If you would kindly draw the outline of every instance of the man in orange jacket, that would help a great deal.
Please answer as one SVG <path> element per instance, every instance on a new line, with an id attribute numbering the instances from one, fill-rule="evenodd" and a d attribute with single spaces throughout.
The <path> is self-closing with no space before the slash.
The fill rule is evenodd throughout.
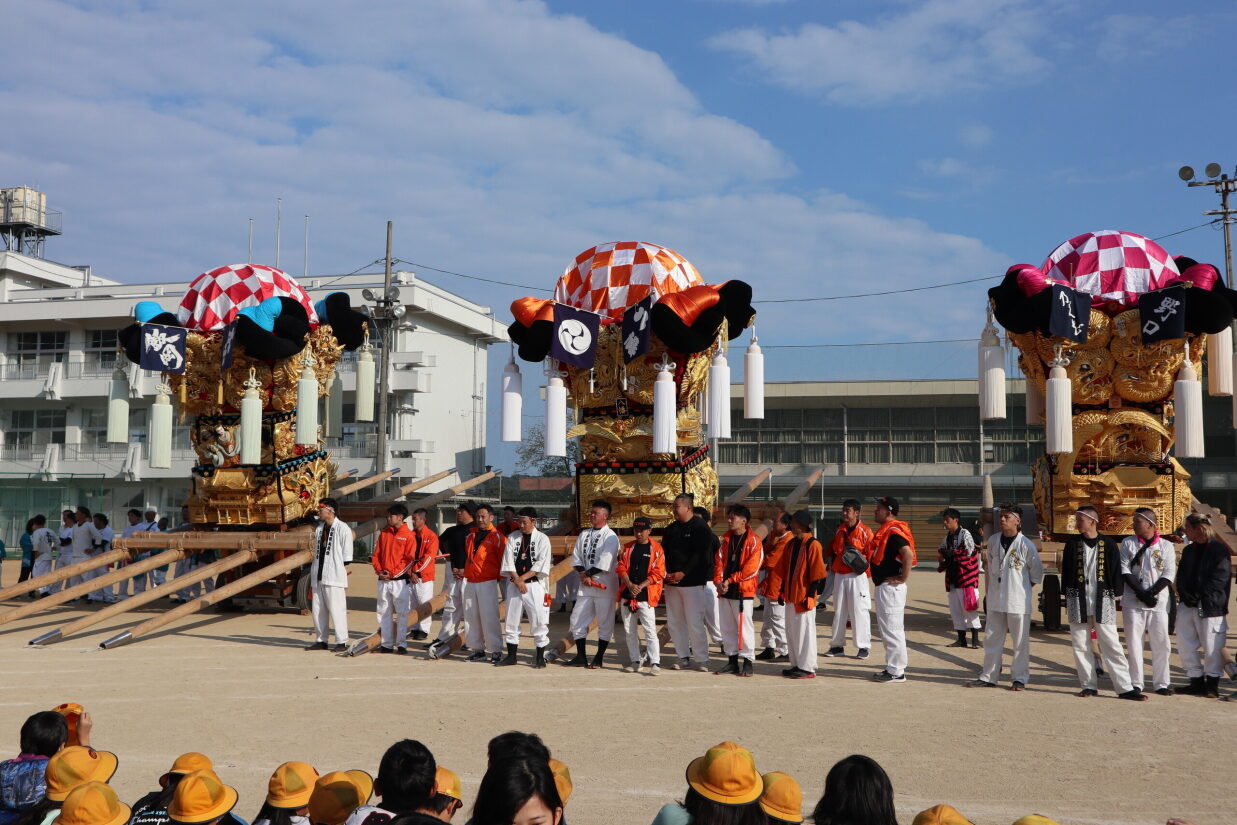
<path id="1" fill-rule="evenodd" d="M 427 526 L 428 512 L 425 508 L 419 508 L 412 513 L 412 533 L 414 541 L 414 560 L 409 572 L 410 616 L 432 600 L 434 593 L 435 572 L 439 547 L 439 537 Z M 410 637 L 419 642 L 427 638 L 432 622 L 432 612 L 426 612 L 425 616 L 414 624 Z"/>
<path id="2" fill-rule="evenodd" d="M 788 647 L 791 667 L 783 670 L 783 676 L 794 679 L 816 678 L 817 650 L 815 616 L 816 598 L 823 590 L 828 573 L 823 558 L 823 547 L 812 535 L 813 516 L 805 509 L 796 512 L 792 518 L 791 529 L 792 537 L 785 550 L 775 574 L 779 585 L 779 602 L 785 605 Z"/>
<path id="3" fill-rule="evenodd" d="M 757 580 L 763 559 L 763 548 L 759 537 L 749 528 L 750 510 L 743 504 L 732 504 L 727 509 L 727 520 L 730 528 L 723 536 L 715 558 L 713 581 L 719 597 L 719 616 L 723 649 L 728 658 L 728 663 L 715 673 L 750 677 L 753 672 L 755 638 L 752 616 L 753 601 L 756 594 Z"/>
<path id="4" fill-rule="evenodd" d="M 763 600 L 762 652 L 756 656 L 757 660 L 776 662 L 789 662 L 785 620 L 785 606 L 778 603 L 778 591 L 781 583 L 776 578 L 775 572 L 786 547 L 792 538 L 790 529 L 791 517 L 789 513 L 782 512 L 774 521 L 773 529 L 764 541 L 764 560 L 762 564 L 762 576 L 758 584 L 758 592 Z"/>
<path id="5" fill-rule="evenodd" d="M 466 660 L 471 662 L 490 661 L 495 664 L 502 659 L 503 642 L 499 611 L 499 595 L 498 590 L 505 538 L 493 525 L 494 511 L 489 504 L 480 504 L 476 511 L 476 527 L 466 540 L 467 561 L 464 570 L 464 616 L 467 628 L 467 643 L 472 652 Z"/>
<path id="6" fill-rule="evenodd" d="M 856 658 L 865 659 L 870 655 L 871 637 L 869 574 L 868 569 L 854 570 L 842 559 L 847 548 L 853 548 L 865 560 L 870 559 L 873 532 L 860 520 L 861 504 L 857 499 L 846 499 L 842 506 L 842 520 L 829 546 L 831 588 L 834 601 L 834 617 L 830 647 L 824 655 L 828 657 L 842 656 L 845 652 L 846 632 L 848 621 L 853 631 L 854 641 L 858 649 Z"/>
<path id="7" fill-rule="evenodd" d="M 655 609 L 660 602 L 666 570 L 664 551 L 660 543 L 651 538 L 652 522 L 647 516 L 638 516 L 633 521 L 634 541 L 627 544 L 620 555 L 616 569 L 620 584 L 623 588 L 620 598 L 622 620 L 628 648 L 629 662 L 623 669 L 627 672 L 638 673 L 644 660 L 648 661 L 650 675 L 660 675 L 660 649 L 656 626 Z M 637 624 L 644 629 L 646 656 L 641 658 Z"/>
<path id="8" fill-rule="evenodd" d="M 376 652 L 407 654 L 407 629 L 410 604 L 409 571 L 414 559 L 414 544 L 413 535 L 405 520 L 409 512 L 404 504 L 396 503 L 389 507 L 387 513 L 387 525 L 379 534 L 371 562 L 378 577 L 376 607 L 381 643 Z"/>
<path id="9" fill-rule="evenodd" d="M 873 676 L 874 680 L 883 683 L 901 683 L 906 681 L 907 649 L 905 636 L 904 619 L 908 578 L 916 562 L 914 541 L 909 524 L 896 518 L 899 507 L 898 499 L 888 496 L 878 497 L 874 515 L 878 528 L 873 538 L 870 573 L 876 588 L 876 613 L 884 649 L 886 664 L 884 669 Z"/>

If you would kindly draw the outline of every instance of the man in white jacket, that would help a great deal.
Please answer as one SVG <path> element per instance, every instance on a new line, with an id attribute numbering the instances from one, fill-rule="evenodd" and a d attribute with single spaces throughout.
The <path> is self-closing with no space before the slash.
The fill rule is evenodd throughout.
<path id="1" fill-rule="evenodd" d="M 617 535 L 608 525 L 611 509 L 610 504 L 602 499 L 592 502 L 590 513 L 591 528 L 581 531 L 574 548 L 572 566 L 580 574 L 580 584 L 575 607 L 571 615 L 570 626 L 577 652 L 574 658 L 564 663 L 566 666 L 599 668 L 613 633 L 618 596 L 617 564 L 619 553 L 619 540 Z M 586 640 L 590 625 L 595 620 L 597 624 L 598 648 L 591 664 L 586 657 Z"/>
<path id="2" fill-rule="evenodd" d="M 1023 691 L 1029 680 L 1029 634 L 1034 588 L 1043 578 L 1043 569 L 1035 544 L 1020 532 L 1022 509 L 1018 505 L 1004 504 L 999 507 L 999 532 L 989 539 L 987 547 L 987 625 L 985 633 L 983 668 L 978 679 L 968 683 L 967 687 L 996 687 L 1002 668 L 1005 637 L 1008 633 L 1013 651 L 1011 691 Z"/>
<path id="3" fill-rule="evenodd" d="M 1158 530 L 1155 512 L 1148 508 L 1138 508 L 1132 518 L 1135 535 L 1127 537 L 1119 544 L 1120 572 L 1125 582 L 1122 605 L 1127 654 L 1131 681 L 1134 687 L 1142 690 L 1144 686 L 1144 638 L 1149 638 L 1153 665 L 1153 688 L 1157 694 L 1167 696 L 1173 693 L 1170 683 L 1170 660 L 1171 648 L 1168 627 L 1168 610 L 1169 594 L 1165 591 L 1176 578 L 1177 567 L 1176 552 L 1172 543 L 1162 537 Z"/>
<path id="4" fill-rule="evenodd" d="M 508 579 L 505 584 L 507 609 L 504 627 L 505 656 L 496 666 L 516 665 L 522 615 L 527 614 L 535 648 L 534 668 L 545 668 L 545 655 L 549 642 L 549 615 L 550 609 L 546 586 L 551 566 L 551 545 L 548 537 L 536 527 L 537 511 L 530 506 L 518 511 L 519 529 L 509 534 L 506 540 L 500 573 Z"/>
<path id="5" fill-rule="evenodd" d="M 59 538 L 47 525 L 47 520 L 44 515 L 40 514 L 34 517 L 33 521 L 35 529 L 31 537 L 33 546 L 34 558 L 32 577 L 37 578 L 53 571 L 56 552 L 59 547 Z M 55 591 L 48 587 L 44 587 L 31 593 L 31 598 L 41 597 Z"/>
<path id="6" fill-rule="evenodd" d="M 353 533 L 349 525 L 336 517 L 337 502 L 332 498 L 322 498 L 318 508 L 319 522 L 314 535 L 314 559 L 311 566 L 312 610 L 316 639 L 306 650 L 328 650 L 328 622 L 334 629 L 336 643 L 332 650 L 343 653 L 347 648 L 348 636 L 346 599 L 347 575 L 345 568 L 353 559 Z"/>

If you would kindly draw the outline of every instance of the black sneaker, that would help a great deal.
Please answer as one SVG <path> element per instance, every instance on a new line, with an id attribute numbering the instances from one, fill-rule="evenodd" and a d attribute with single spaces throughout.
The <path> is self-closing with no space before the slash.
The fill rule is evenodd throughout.
<path id="1" fill-rule="evenodd" d="M 396 655 L 407 655 L 407 648 L 403 646 L 399 646 L 394 651 Z"/>
<path id="2" fill-rule="evenodd" d="M 840 647 L 831 647 L 822 655 L 825 657 L 838 657 L 844 655 L 844 648 Z"/>
<path id="3" fill-rule="evenodd" d="M 744 658 L 741 661 L 739 676 L 744 677 L 751 677 L 753 674 L 753 660 Z"/>
<path id="4" fill-rule="evenodd" d="M 483 651 L 475 651 L 467 657 L 465 661 L 470 662 L 483 662 L 488 660 L 487 654 Z"/>
<path id="5" fill-rule="evenodd" d="M 755 660 L 770 661 L 776 658 L 777 654 L 774 648 L 766 648 L 760 653 L 755 656 Z"/>
<path id="6" fill-rule="evenodd" d="M 1162 696 L 1170 696 L 1174 695 L 1174 691 L 1169 687 L 1162 687 L 1155 690 L 1155 694 Z"/>
<path id="7" fill-rule="evenodd" d="M 860 648 L 857 653 L 856 658 L 860 660 L 869 658 L 870 654 L 870 650 L 866 648 Z"/>
<path id="8" fill-rule="evenodd" d="M 347 645 L 342 643 L 337 643 L 329 649 L 334 652 L 346 652 L 347 648 Z"/>
<path id="9" fill-rule="evenodd" d="M 488 659 L 491 664 L 498 664 L 503 658 L 503 654 L 499 653 L 494 653 L 489 655 Z"/>
<path id="10" fill-rule="evenodd" d="M 419 629 L 415 629 L 410 634 L 412 639 L 418 641 L 422 641 L 426 639 L 429 635 L 424 631 Z"/>
<path id="11" fill-rule="evenodd" d="M 329 646 L 324 642 L 316 642 L 302 648 L 306 651 L 310 651 L 327 650 Z"/>
<path id="12" fill-rule="evenodd" d="M 564 666 L 569 667 L 588 667 L 588 661 L 586 657 L 578 655 L 563 663 Z"/>
<path id="13" fill-rule="evenodd" d="M 906 679 L 905 675 L 895 675 L 885 670 L 873 675 L 873 681 L 880 683 L 904 683 Z"/>
<path id="14" fill-rule="evenodd" d="M 770 662 L 777 663 L 781 663 L 790 661 L 788 654 L 781 654 L 774 657 Z"/>
<path id="15" fill-rule="evenodd" d="M 393 648 L 385 646 L 380 646 L 373 652 L 381 654 L 389 654 L 393 653 Z"/>

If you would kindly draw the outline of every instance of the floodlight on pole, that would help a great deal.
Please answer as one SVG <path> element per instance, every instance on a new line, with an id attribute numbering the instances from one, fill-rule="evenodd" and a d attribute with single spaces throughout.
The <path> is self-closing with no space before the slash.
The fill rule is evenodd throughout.
<path id="1" fill-rule="evenodd" d="M 1190 187 L 1211 186 L 1221 199 L 1221 209 L 1205 211 L 1205 215 L 1218 217 L 1223 229 L 1225 250 L 1226 282 L 1231 289 L 1234 283 L 1231 230 L 1237 210 L 1229 209 L 1229 195 L 1237 191 L 1237 180 L 1222 172 L 1222 167 L 1219 163 L 1211 162 L 1203 169 L 1208 179 L 1194 180 L 1195 172 L 1190 166 L 1184 166 L 1179 169 L 1178 176 Z"/>
<path id="2" fill-rule="evenodd" d="M 1204 171 L 1208 178 L 1215 178 L 1220 176 L 1222 169 L 1220 164 L 1212 162 L 1206 166 Z"/>
<path id="3" fill-rule="evenodd" d="M 1178 175 L 1181 180 L 1187 182 L 1191 181 L 1195 177 L 1195 173 L 1192 167 L 1188 166 L 1183 166 L 1178 170 Z"/>

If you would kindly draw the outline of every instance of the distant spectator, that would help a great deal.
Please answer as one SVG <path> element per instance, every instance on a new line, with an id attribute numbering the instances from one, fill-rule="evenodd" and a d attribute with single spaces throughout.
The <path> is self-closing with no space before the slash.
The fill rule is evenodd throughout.
<path id="1" fill-rule="evenodd" d="M 89 782 L 108 782 L 116 771 L 118 760 L 114 754 L 81 746 L 70 746 L 62 749 L 47 762 L 45 778 L 46 784 L 43 800 L 26 809 L 17 820 L 17 825 L 48 825 L 57 818 L 65 801 L 76 788 Z"/>
<path id="2" fill-rule="evenodd" d="M 508 758 L 492 762 L 483 777 L 473 809 L 471 825 L 522 825 L 534 822 L 550 825 L 562 825 L 563 805 L 548 762 L 537 759 Z"/>
<path id="3" fill-rule="evenodd" d="M 768 818 L 758 802 L 763 790 L 762 778 L 756 769 L 752 753 L 733 742 L 724 742 L 715 746 L 689 764 L 687 771 L 688 789 L 682 803 L 665 805 L 654 820 L 653 825 L 681 825 L 686 822 L 695 825 L 766 825 Z"/>
<path id="4" fill-rule="evenodd" d="M 247 825 L 244 820 L 231 813 L 238 799 L 237 791 L 224 783 L 212 770 L 199 770 L 185 775 L 177 786 L 168 810 L 172 824 L 181 825 Z"/>
<path id="5" fill-rule="evenodd" d="M 381 759 L 377 776 L 373 784 L 373 791 L 381 800 L 381 805 L 360 804 L 348 817 L 346 825 L 380 825 L 396 817 L 423 813 L 431 807 L 434 798 L 437 766 L 433 755 L 423 743 L 409 738 L 395 743 L 388 748 Z"/>
<path id="6" fill-rule="evenodd" d="M 23 582 L 30 578 L 33 567 L 34 551 L 32 536 L 35 529 L 35 523 L 33 518 L 27 521 L 24 532 L 19 540 L 21 551 L 21 564 L 18 583 Z"/>
<path id="7" fill-rule="evenodd" d="M 759 803 L 767 818 L 770 825 L 777 825 L 781 823 L 803 823 L 802 808 L 802 789 L 794 778 L 782 772 L 770 772 L 762 776 L 762 792 Z"/>
<path id="8" fill-rule="evenodd" d="M 362 770 L 332 771 L 320 777 L 315 784 L 309 803 L 309 817 L 313 825 L 342 825 L 356 809 L 368 802 L 373 792 L 374 786 L 373 779 Z"/>
<path id="9" fill-rule="evenodd" d="M 319 776 L 318 772 L 308 763 L 292 761 L 283 763 L 276 769 L 268 783 L 268 791 L 263 804 L 252 825 L 309 825 L 308 804 L 315 783 Z"/>
<path id="10" fill-rule="evenodd" d="M 22 812 L 39 803 L 45 796 L 45 773 L 48 762 L 65 744 L 68 734 L 67 723 L 62 715 L 53 711 L 42 711 L 31 716 L 23 723 L 20 734 L 20 752 L 17 758 L 0 762 L 0 825 L 12 825 Z"/>
<path id="11" fill-rule="evenodd" d="M 185 775 L 201 770 L 213 770 L 213 765 L 210 759 L 201 753 L 189 752 L 177 757 L 168 771 L 159 778 L 160 790 L 151 792 L 135 802 L 132 808 L 132 816 L 129 825 L 166 825 L 170 820 L 169 808 L 178 785 Z"/>
<path id="12" fill-rule="evenodd" d="M 58 815 L 53 821 L 58 825 L 123 825 L 128 819 L 131 813 L 129 807 L 120 802 L 114 790 L 102 781 L 91 781 L 78 786 L 67 797 Z"/>
<path id="13" fill-rule="evenodd" d="M 837 762 L 830 770 L 826 778 L 824 793 L 813 811 L 812 818 L 815 825 L 897 825 L 892 786 L 887 774 L 876 761 L 864 755 L 851 755 Z"/>

